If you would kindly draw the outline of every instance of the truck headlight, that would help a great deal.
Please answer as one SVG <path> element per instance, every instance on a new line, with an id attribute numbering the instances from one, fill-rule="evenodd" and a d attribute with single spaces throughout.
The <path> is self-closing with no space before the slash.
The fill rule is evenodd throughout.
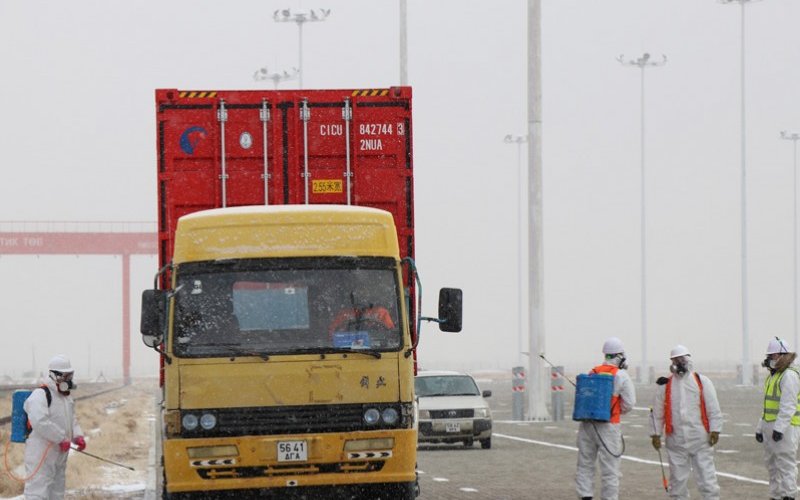
<path id="1" fill-rule="evenodd" d="M 205 430 L 209 430 L 213 429 L 216 425 L 217 419 L 215 415 L 210 413 L 207 413 L 202 415 L 199 422 L 201 427 Z"/>
<path id="2" fill-rule="evenodd" d="M 379 422 L 380 417 L 380 413 L 377 409 L 373 408 L 368 408 L 364 413 L 364 420 L 366 424 L 370 425 L 374 425 Z"/>
<path id="3" fill-rule="evenodd" d="M 426 420 L 431 418 L 430 415 L 430 411 L 428 410 L 424 410 L 420 409 L 418 412 L 418 417 L 420 420 L 424 419 Z"/>
<path id="4" fill-rule="evenodd" d="M 197 416 L 193 414 L 185 414 L 182 418 L 182 422 L 183 428 L 189 431 L 194 431 L 198 426 L 199 420 Z"/>
<path id="5" fill-rule="evenodd" d="M 396 409 L 392 407 L 388 407 L 383 410 L 381 416 L 384 423 L 389 425 L 393 425 L 397 423 L 399 415 Z"/>

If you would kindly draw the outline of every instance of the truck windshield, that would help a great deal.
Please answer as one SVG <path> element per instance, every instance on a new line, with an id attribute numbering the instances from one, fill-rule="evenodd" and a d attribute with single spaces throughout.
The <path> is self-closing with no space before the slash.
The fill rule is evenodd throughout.
<path id="1" fill-rule="evenodd" d="M 174 306 L 173 351 L 177 356 L 194 357 L 230 356 L 233 351 L 254 355 L 342 351 L 346 349 L 380 351 L 399 350 L 402 346 L 402 331 L 399 318 L 399 287 L 394 260 L 382 258 L 327 258 L 323 259 L 266 259 L 186 264 L 177 269 L 177 282 Z"/>

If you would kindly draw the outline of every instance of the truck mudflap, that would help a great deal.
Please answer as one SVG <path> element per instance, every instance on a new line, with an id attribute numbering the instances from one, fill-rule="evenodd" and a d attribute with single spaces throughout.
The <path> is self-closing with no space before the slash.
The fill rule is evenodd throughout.
<path id="1" fill-rule="evenodd" d="M 170 439 L 163 442 L 164 461 L 167 493 L 202 493 L 232 491 L 282 489 L 305 491 L 309 488 L 333 487 L 337 492 L 349 484 L 355 488 L 400 491 L 416 491 L 416 475 L 415 467 L 417 436 L 416 429 L 394 430 L 328 434 L 268 436 L 246 436 L 231 438 Z M 402 495 L 396 495 L 391 498 L 407 498 Z M 169 498 L 183 498 L 179 495 Z"/>

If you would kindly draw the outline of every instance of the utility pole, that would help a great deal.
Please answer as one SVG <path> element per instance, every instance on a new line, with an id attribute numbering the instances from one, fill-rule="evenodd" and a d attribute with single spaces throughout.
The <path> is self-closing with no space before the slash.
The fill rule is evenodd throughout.
<path id="1" fill-rule="evenodd" d="M 253 79 L 256 81 L 260 81 L 271 80 L 274 85 L 274 89 L 277 90 L 280 82 L 296 78 L 299 74 L 299 68 L 292 68 L 292 72 L 288 72 L 285 70 L 281 72 L 269 72 L 268 68 L 265 66 L 256 71 L 253 75 Z"/>
<path id="2" fill-rule="evenodd" d="M 781 131 L 780 137 L 784 140 L 789 140 L 793 142 L 793 215 L 793 311 L 793 345 L 796 350 L 799 344 L 797 322 L 798 284 L 797 259 L 797 143 L 800 138 L 800 133 L 794 132 Z"/>
<path id="3" fill-rule="evenodd" d="M 518 320 L 518 366 L 522 366 L 524 362 L 523 355 L 523 339 L 526 328 L 526 317 L 522 303 L 524 294 L 523 289 L 524 282 L 523 278 L 524 274 L 523 259 L 523 236 L 526 232 L 524 224 L 525 219 L 523 211 L 524 197 L 524 191 L 522 164 L 522 145 L 528 142 L 528 136 L 520 135 L 513 135 L 509 134 L 504 137 L 504 144 L 517 144 L 517 200 L 518 204 L 517 211 L 517 280 L 518 312 L 517 316 Z"/>
<path id="4" fill-rule="evenodd" d="M 306 11 L 298 11 L 294 12 L 290 9 L 275 10 L 273 17 L 276 22 L 293 22 L 297 24 L 299 36 L 298 44 L 299 62 L 299 88 L 303 89 L 303 25 L 308 22 L 320 22 L 325 20 L 331 13 L 331 9 L 310 9 Z"/>
<path id="5" fill-rule="evenodd" d="M 650 53 L 645 53 L 637 59 L 627 59 L 621 54 L 617 59 L 622 65 L 640 68 L 640 157 L 641 161 L 640 188 L 641 208 L 640 215 L 641 255 L 640 259 L 641 265 L 640 317 L 641 325 L 641 368 L 637 381 L 642 382 L 649 379 L 649 367 L 647 357 L 647 325 L 646 274 L 646 223 L 645 152 L 645 69 L 649 67 L 657 67 L 665 65 L 667 61 L 666 56 L 662 54 L 661 60 L 651 60 Z"/>
<path id="6" fill-rule="evenodd" d="M 745 82 L 745 5 L 757 0 L 718 0 L 724 4 L 739 3 L 741 8 L 741 31 L 740 54 L 741 62 L 740 66 L 741 72 L 740 78 L 741 100 L 741 137 L 740 141 L 741 151 L 741 178 L 740 182 L 741 196 L 740 221 L 741 229 L 741 304 L 742 326 L 742 343 L 741 378 L 740 382 L 744 385 L 752 385 L 752 371 L 748 369 L 750 365 L 750 356 L 748 316 L 748 291 L 747 268 L 747 233 L 746 210 L 746 123 Z"/>

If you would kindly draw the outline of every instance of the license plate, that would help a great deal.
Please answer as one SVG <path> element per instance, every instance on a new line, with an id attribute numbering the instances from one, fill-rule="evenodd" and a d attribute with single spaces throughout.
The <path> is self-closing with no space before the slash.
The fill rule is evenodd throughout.
<path id="1" fill-rule="evenodd" d="M 446 432 L 451 433 L 455 433 L 460 432 L 460 423 L 456 422 L 448 422 L 445 424 L 445 428 Z"/>
<path id="2" fill-rule="evenodd" d="M 292 462 L 307 461 L 308 457 L 307 441 L 282 441 L 277 443 L 277 458 L 278 462 Z"/>

